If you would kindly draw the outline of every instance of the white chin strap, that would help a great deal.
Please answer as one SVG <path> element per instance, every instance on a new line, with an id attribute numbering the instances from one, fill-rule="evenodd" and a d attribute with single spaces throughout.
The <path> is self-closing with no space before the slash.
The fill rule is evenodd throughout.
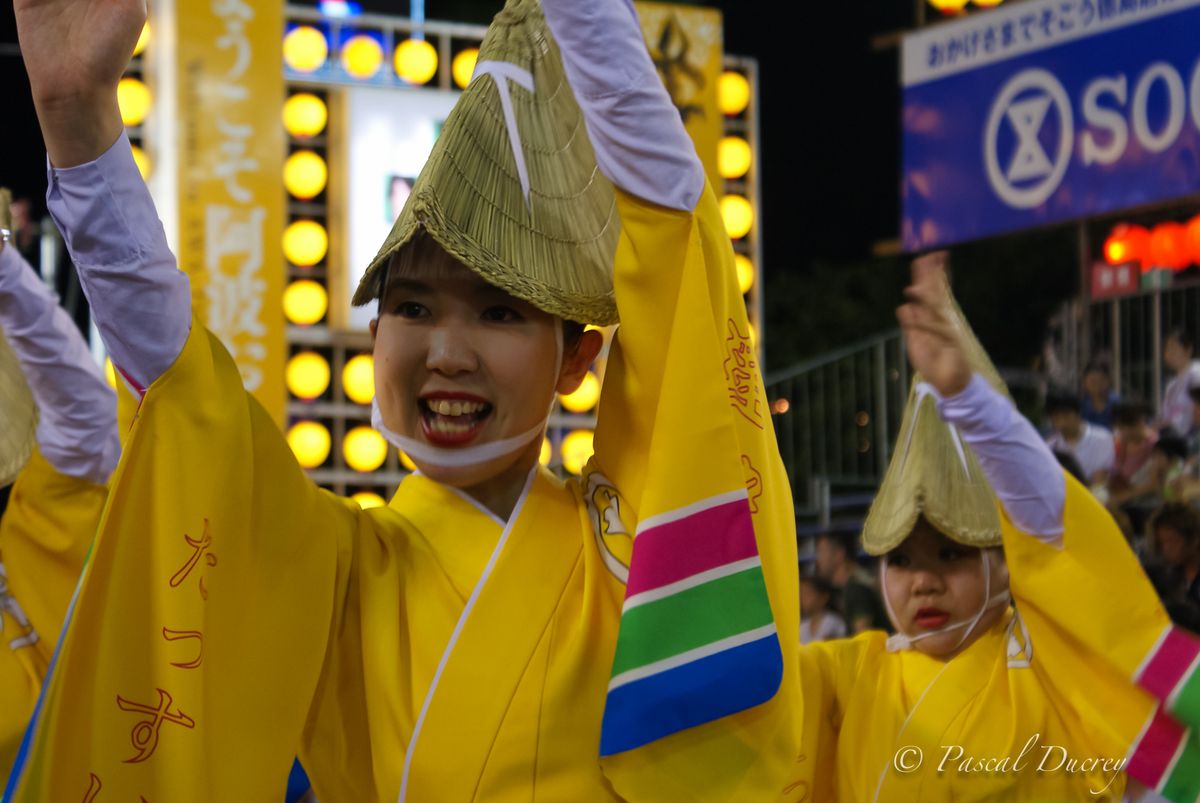
<path id="1" fill-rule="evenodd" d="M 914 643 L 923 639 L 964 628 L 962 635 L 951 651 L 958 649 L 974 630 L 980 620 L 987 611 L 999 605 L 1009 603 L 1010 595 L 1007 589 L 994 595 L 990 595 L 990 563 L 987 549 L 980 549 L 984 578 L 985 598 L 979 610 L 971 619 L 947 625 L 935 630 L 913 636 L 899 632 L 899 621 L 891 605 L 886 586 L 886 578 L 887 556 L 880 561 L 882 594 L 888 615 L 898 632 L 888 637 L 886 646 L 890 653 L 912 648 Z"/>
<path id="2" fill-rule="evenodd" d="M 545 418 L 528 431 L 507 439 L 458 448 L 449 448 L 433 446 L 396 433 L 385 426 L 377 400 L 373 397 L 371 418 L 372 426 L 391 444 L 405 453 L 414 461 L 438 468 L 462 468 L 483 464 L 518 452 L 542 434 L 547 426 L 549 415 L 554 405 L 553 397 Z M 561 366 L 564 349 L 562 324 L 555 324 L 556 349 L 555 365 Z"/>

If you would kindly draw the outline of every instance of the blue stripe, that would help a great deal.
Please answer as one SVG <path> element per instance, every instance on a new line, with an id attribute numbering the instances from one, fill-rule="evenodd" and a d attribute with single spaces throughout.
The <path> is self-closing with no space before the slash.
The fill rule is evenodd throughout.
<path id="1" fill-rule="evenodd" d="M 783 669 L 782 656 L 777 635 L 772 635 L 619 687 L 608 694 L 602 724 L 600 755 L 607 756 L 634 749 L 676 732 L 691 728 L 761 704 L 772 698 L 780 687 Z"/>
<path id="2" fill-rule="evenodd" d="M 35 728 L 38 723 L 47 691 L 53 677 L 69 626 L 73 619 L 76 605 L 90 562 L 95 544 L 93 539 L 84 566 L 81 571 L 56 642 L 55 649 L 39 692 L 38 700 L 22 739 L 0 803 L 9 803 L 17 787 L 26 763 Z"/>
<path id="3" fill-rule="evenodd" d="M 285 803 L 295 803 L 301 799 L 311 788 L 311 784 L 299 760 L 300 759 L 296 759 L 290 772 L 287 785 L 287 789 Z"/>

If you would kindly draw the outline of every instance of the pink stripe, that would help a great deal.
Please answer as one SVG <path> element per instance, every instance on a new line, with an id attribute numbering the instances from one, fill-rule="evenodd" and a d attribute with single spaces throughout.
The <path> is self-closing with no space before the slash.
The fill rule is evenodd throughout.
<path id="1" fill-rule="evenodd" d="M 758 555 L 748 500 L 738 499 L 647 530 L 637 535 L 635 539 L 627 588 L 627 597 L 663 586 L 729 563 Z"/>
<path id="2" fill-rule="evenodd" d="M 1158 708 L 1149 727 L 1137 745 L 1127 767 L 1128 773 L 1145 785 L 1153 789 L 1157 787 L 1170 767 L 1170 763 L 1187 734 L 1183 727 L 1160 708 Z"/>
<path id="3" fill-rule="evenodd" d="M 126 372 L 114 362 L 114 367 L 125 379 L 131 388 L 135 390 L 140 397 L 144 397 L 147 389 L 137 382 Z"/>
<path id="4" fill-rule="evenodd" d="M 1138 680 L 1139 685 L 1160 700 L 1164 702 L 1183 677 L 1200 651 L 1200 641 L 1172 626 L 1167 635 L 1146 666 Z"/>

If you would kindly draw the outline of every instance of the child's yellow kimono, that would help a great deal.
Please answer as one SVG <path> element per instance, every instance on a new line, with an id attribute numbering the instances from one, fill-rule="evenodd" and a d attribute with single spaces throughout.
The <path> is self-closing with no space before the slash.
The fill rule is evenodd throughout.
<path id="1" fill-rule="evenodd" d="M 1122 800 L 1126 772 L 1174 801 L 1195 800 L 1200 793 L 1200 753 L 1193 735 L 1158 706 L 1195 663 L 1198 643 L 1173 628 L 1118 528 L 1086 490 L 1068 477 L 1062 549 L 1017 530 L 1002 512 L 1004 544 L 1016 609 L 959 655 L 945 663 L 912 650 L 888 653 L 882 632 L 868 632 L 856 638 L 800 647 L 805 726 L 801 756 L 786 799 L 812 801 L 865 801 Z M 1194 725 L 1197 716 L 1177 704 L 1175 711 Z"/>
<path id="2" fill-rule="evenodd" d="M 107 495 L 106 487 L 56 471 L 35 446 L 31 458 L 13 485 L 7 508 L 0 519 L 0 779 L 7 778 L 42 685 L 51 656 Z"/>
<path id="3" fill-rule="evenodd" d="M 538 469 L 507 525 L 453 491 L 418 475 L 405 479 L 389 507 L 367 511 L 318 489 L 302 473 L 280 432 L 242 386 L 237 368 L 215 338 L 197 323 L 176 363 L 148 389 L 129 436 L 71 622 L 8 796 L 10 801 L 273 801 L 298 749 L 320 801 L 456 801 L 761 800 L 776 797 L 796 755 L 798 597 L 793 512 L 717 201 L 709 188 L 694 213 L 673 212 L 621 195 L 623 233 L 614 282 L 623 323 L 609 361 L 594 457 L 581 479 L 563 482 Z"/>

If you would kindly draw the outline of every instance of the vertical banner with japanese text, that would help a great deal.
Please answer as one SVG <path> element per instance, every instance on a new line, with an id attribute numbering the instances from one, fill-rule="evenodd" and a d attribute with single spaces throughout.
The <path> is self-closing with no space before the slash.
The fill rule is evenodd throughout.
<path id="1" fill-rule="evenodd" d="M 175 5 L 178 45 L 174 58 L 176 62 L 179 225 L 179 260 L 192 282 L 194 305 L 201 319 L 218 336 L 236 360 L 246 386 L 282 426 L 285 412 L 284 363 L 286 346 L 281 298 L 284 272 L 281 240 L 285 210 L 282 176 L 285 141 L 280 117 L 284 95 L 282 64 L 283 0 L 189 0 Z"/>
<path id="2" fill-rule="evenodd" d="M 723 24 L 720 12 L 709 8 L 649 2 L 637 2 L 636 6 L 650 54 L 674 104 L 679 111 L 711 183 L 718 189 L 724 184 L 717 170 L 718 146 L 724 130 L 724 122 L 718 100 L 718 87 L 723 68 Z"/>

